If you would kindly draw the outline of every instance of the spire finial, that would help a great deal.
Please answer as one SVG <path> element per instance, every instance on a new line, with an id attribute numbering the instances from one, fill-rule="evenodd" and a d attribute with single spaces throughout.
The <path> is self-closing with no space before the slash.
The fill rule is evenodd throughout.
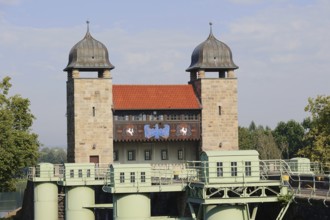
<path id="1" fill-rule="evenodd" d="M 90 24 L 89 20 L 86 21 L 87 27 L 87 32 L 89 32 L 89 22 Z"/>
<path id="2" fill-rule="evenodd" d="M 210 35 L 213 34 L 212 31 L 212 27 L 213 23 L 211 22 L 209 22 L 210 28 Z"/>

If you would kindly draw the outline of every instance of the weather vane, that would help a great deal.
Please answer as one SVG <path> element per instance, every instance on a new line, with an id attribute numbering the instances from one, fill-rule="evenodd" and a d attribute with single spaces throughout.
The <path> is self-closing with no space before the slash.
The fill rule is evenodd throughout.
<path id="1" fill-rule="evenodd" d="M 87 26 L 87 30 L 89 33 L 89 22 L 90 24 L 89 20 L 86 21 Z"/>
<path id="2" fill-rule="evenodd" d="M 212 27 L 213 23 L 211 22 L 209 22 L 210 28 L 210 32 L 212 35 Z"/>

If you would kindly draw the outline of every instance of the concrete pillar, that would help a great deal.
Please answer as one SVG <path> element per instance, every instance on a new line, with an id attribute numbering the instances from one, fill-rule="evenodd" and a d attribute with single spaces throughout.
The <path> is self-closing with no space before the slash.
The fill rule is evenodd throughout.
<path id="1" fill-rule="evenodd" d="M 220 220 L 218 219 L 225 220 L 249 220 L 247 206 L 243 205 L 207 205 L 205 206 L 204 207 L 204 220 Z"/>
<path id="2" fill-rule="evenodd" d="M 45 182 L 40 183 L 36 182 L 34 184 L 34 220 L 58 220 L 58 192 L 57 183 Z"/>
<path id="3" fill-rule="evenodd" d="M 86 186 L 78 186 L 76 187 L 67 187 L 66 190 L 66 197 L 65 212 L 66 220 L 95 220 L 95 216 L 93 210 L 94 209 L 87 208 L 94 205 L 95 203 L 95 194 L 94 190 L 90 187 Z"/>
<path id="4" fill-rule="evenodd" d="M 116 220 L 124 220 L 122 219 L 129 220 L 139 220 L 146 219 L 151 217 L 151 212 L 150 195 L 148 194 L 114 194 L 113 197 L 113 210 L 114 214 L 113 219 Z"/>

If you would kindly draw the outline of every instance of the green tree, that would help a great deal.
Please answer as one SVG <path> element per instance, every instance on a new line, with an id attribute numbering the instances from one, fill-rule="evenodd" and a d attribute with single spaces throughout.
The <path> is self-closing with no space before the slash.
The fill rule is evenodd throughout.
<path id="1" fill-rule="evenodd" d="M 239 126 L 238 134 L 239 140 L 239 146 L 240 150 L 244 150 L 255 149 L 255 142 L 253 136 L 253 132 L 251 132 L 248 128 L 242 127 Z"/>
<path id="2" fill-rule="evenodd" d="M 259 154 L 260 159 L 280 159 L 282 154 L 281 150 L 279 148 L 276 143 L 271 131 L 272 130 L 266 130 L 266 131 L 262 129 L 257 129 L 254 133 L 255 147 Z"/>
<path id="3" fill-rule="evenodd" d="M 254 121 L 252 121 L 249 126 L 249 130 L 251 131 L 255 131 L 257 128 L 257 127 Z"/>
<path id="4" fill-rule="evenodd" d="M 239 148 L 242 150 L 253 149 L 258 151 L 261 159 L 275 159 L 281 158 L 281 151 L 277 145 L 274 138 L 272 134 L 272 131 L 267 125 L 265 129 L 264 127 L 260 125 L 258 126 L 252 121 L 250 125 L 249 124 L 249 128 L 239 127 Z"/>
<path id="5" fill-rule="evenodd" d="M 307 132 L 304 137 L 305 144 L 306 146 L 297 152 L 299 155 L 310 158 L 312 161 L 316 161 L 324 163 L 330 163 L 330 127 L 330 96 L 317 96 L 315 99 L 311 98 L 308 99 L 308 104 L 305 108 L 305 111 L 310 112 L 310 116 L 304 120 L 303 124 Z"/>
<path id="6" fill-rule="evenodd" d="M 36 160 L 37 162 L 39 142 L 36 134 L 32 133 L 30 129 L 35 118 L 29 108 L 31 102 L 27 99 L 23 98 L 19 95 L 9 96 L 9 91 L 12 85 L 10 83 L 10 77 L 4 77 L 0 83 L 0 191 L 8 191 L 15 190 L 15 179 L 23 174 L 23 168 L 36 164 Z"/>
<path id="7" fill-rule="evenodd" d="M 300 123 L 293 120 L 289 120 L 288 122 L 282 122 L 284 121 L 279 122 L 273 132 L 273 135 L 277 144 L 282 151 L 283 153 L 283 157 L 288 159 L 293 157 L 297 155 L 298 150 L 304 146 L 303 139 L 305 131 L 303 126 Z"/>
<path id="8" fill-rule="evenodd" d="M 66 151 L 62 148 L 58 147 L 51 148 L 45 147 L 40 150 L 40 155 L 38 160 L 39 164 L 41 162 L 46 162 L 56 164 L 61 164 L 66 162 L 67 155 Z"/>

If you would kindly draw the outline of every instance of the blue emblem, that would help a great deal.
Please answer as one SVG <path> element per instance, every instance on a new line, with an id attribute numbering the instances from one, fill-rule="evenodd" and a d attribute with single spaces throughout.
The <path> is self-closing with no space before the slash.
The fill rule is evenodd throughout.
<path id="1" fill-rule="evenodd" d="M 159 128 L 159 125 L 157 124 L 156 123 L 154 127 L 152 127 L 148 124 L 147 123 L 144 127 L 145 138 L 149 139 L 150 138 L 154 137 L 155 139 L 159 139 L 160 137 L 164 138 L 168 138 L 170 133 L 170 126 L 166 124 L 162 127 L 164 128 Z"/>

